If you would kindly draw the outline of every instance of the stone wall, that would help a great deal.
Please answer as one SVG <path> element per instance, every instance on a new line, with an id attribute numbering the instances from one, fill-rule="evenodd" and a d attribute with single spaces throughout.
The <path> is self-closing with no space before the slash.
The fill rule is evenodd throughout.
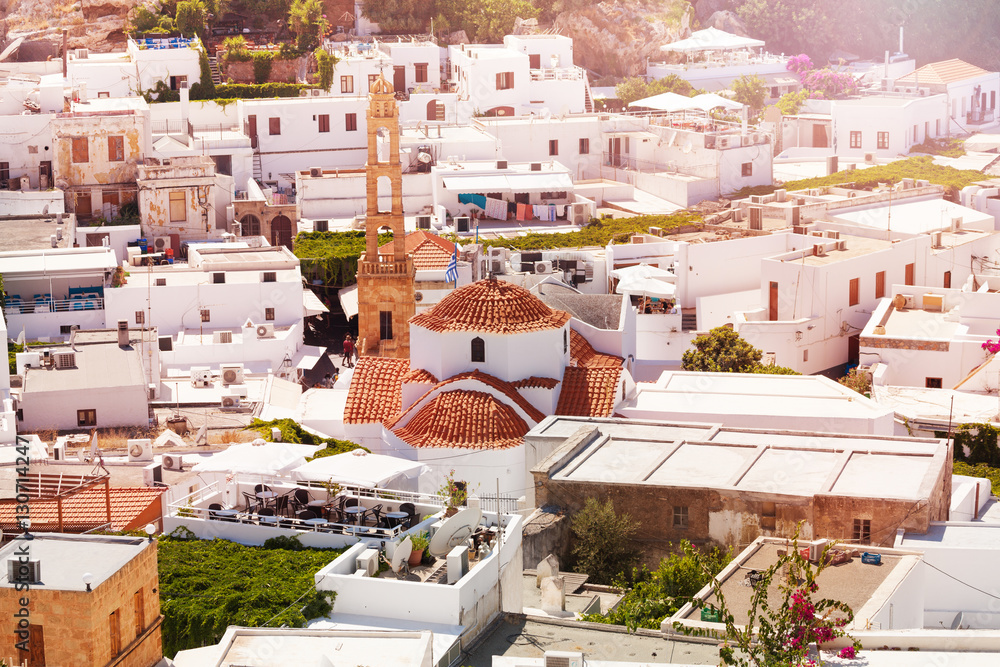
<path id="1" fill-rule="evenodd" d="M 282 60 L 276 59 L 272 61 L 272 66 L 268 81 L 282 83 L 299 82 L 299 73 L 307 73 L 309 56 L 302 56 L 291 60 Z M 224 83 L 231 79 L 235 83 L 256 84 L 252 61 L 242 61 L 230 62 L 222 58 L 218 60 L 222 79 Z M 307 79 L 310 83 L 316 78 L 314 74 L 308 74 Z"/>
<path id="2" fill-rule="evenodd" d="M 550 554 L 555 554 L 561 563 L 567 561 L 571 537 L 571 521 L 569 516 L 565 514 L 557 514 L 536 510 L 525 522 L 522 535 L 523 565 L 524 569 L 535 569 L 540 561 Z"/>

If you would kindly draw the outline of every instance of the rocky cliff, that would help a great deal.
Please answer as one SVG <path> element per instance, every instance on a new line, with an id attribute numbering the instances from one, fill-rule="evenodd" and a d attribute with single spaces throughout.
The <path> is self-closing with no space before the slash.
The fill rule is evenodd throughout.
<path id="1" fill-rule="evenodd" d="M 19 50 L 19 60 L 43 60 L 50 56 L 59 56 L 63 29 L 68 31 L 68 48 L 85 48 L 100 52 L 122 49 L 126 41 L 124 30 L 127 13 L 139 3 L 128 0 L 0 0 L 0 14 L 4 15 L 0 32 L 0 40 L 6 37 L 4 44 L 22 36 L 26 39 Z"/>

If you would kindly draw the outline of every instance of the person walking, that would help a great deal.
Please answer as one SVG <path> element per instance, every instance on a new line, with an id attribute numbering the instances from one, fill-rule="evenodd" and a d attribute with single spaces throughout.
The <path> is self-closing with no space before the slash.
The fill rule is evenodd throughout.
<path id="1" fill-rule="evenodd" d="M 342 364 L 348 368 L 353 368 L 354 364 L 354 358 L 355 348 L 353 340 L 349 333 L 344 339 L 343 348 Z"/>

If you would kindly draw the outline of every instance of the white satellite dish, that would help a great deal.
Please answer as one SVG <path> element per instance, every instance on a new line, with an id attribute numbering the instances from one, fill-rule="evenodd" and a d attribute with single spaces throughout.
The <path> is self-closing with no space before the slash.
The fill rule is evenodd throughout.
<path id="1" fill-rule="evenodd" d="M 196 444 L 207 444 L 207 425 L 202 425 L 199 429 L 195 437 Z"/>
<path id="2" fill-rule="evenodd" d="M 438 557 L 444 557 L 456 546 L 463 544 L 473 533 L 478 526 L 482 517 L 482 511 L 478 508 L 465 508 L 444 522 L 431 539 L 428 549 L 431 555 Z"/>
<path id="3" fill-rule="evenodd" d="M 401 568 L 407 563 L 408 559 L 412 552 L 412 543 L 410 537 L 406 536 L 402 541 L 398 543 L 390 562 L 391 569 L 395 573 L 399 573 Z"/>
<path id="4" fill-rule="evenodd" d="M 417 158 L 419 162 L 426 164 L 431 162 L 433 158 L 429 153 L 423 152 L 419 152 Z"/>

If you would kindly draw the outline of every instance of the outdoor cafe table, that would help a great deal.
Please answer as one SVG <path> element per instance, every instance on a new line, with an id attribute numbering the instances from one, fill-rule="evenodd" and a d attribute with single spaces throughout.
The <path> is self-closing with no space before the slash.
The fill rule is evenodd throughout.
<path id="1" fill-rule="evenodd" d="M 234 509 L 224 509 L 220 510 L 210 510 L 211 515 L 219 519 L 224 520 L 232 520 L 236 518 L 239 514 L 238 510 Z"/>
<path id="2" fill-rule="evenodd" d="M 393 528 L 401 524 L 403 520 L 407 518 L 409 514 L 405 512 L 393 511 L 395 512 L 387 512 L 386 515 L 388 527 Z"/>
<path id="3" fill-rule="evenodd" d="M 303 522 L 315 529 L 328 523 L 325 519 L 321 518 L 314 518 L 312 519 L 308 519 Z"/>
<path id="4" fill-rule="evenodd" d="M 355 523 L 359 524 L 362 516 L 367 511 L 366 507 L 359 505 L 355 505 L 353 506 L 345 507 L 344 512 L 349 518 L 353 518 Z"/>

